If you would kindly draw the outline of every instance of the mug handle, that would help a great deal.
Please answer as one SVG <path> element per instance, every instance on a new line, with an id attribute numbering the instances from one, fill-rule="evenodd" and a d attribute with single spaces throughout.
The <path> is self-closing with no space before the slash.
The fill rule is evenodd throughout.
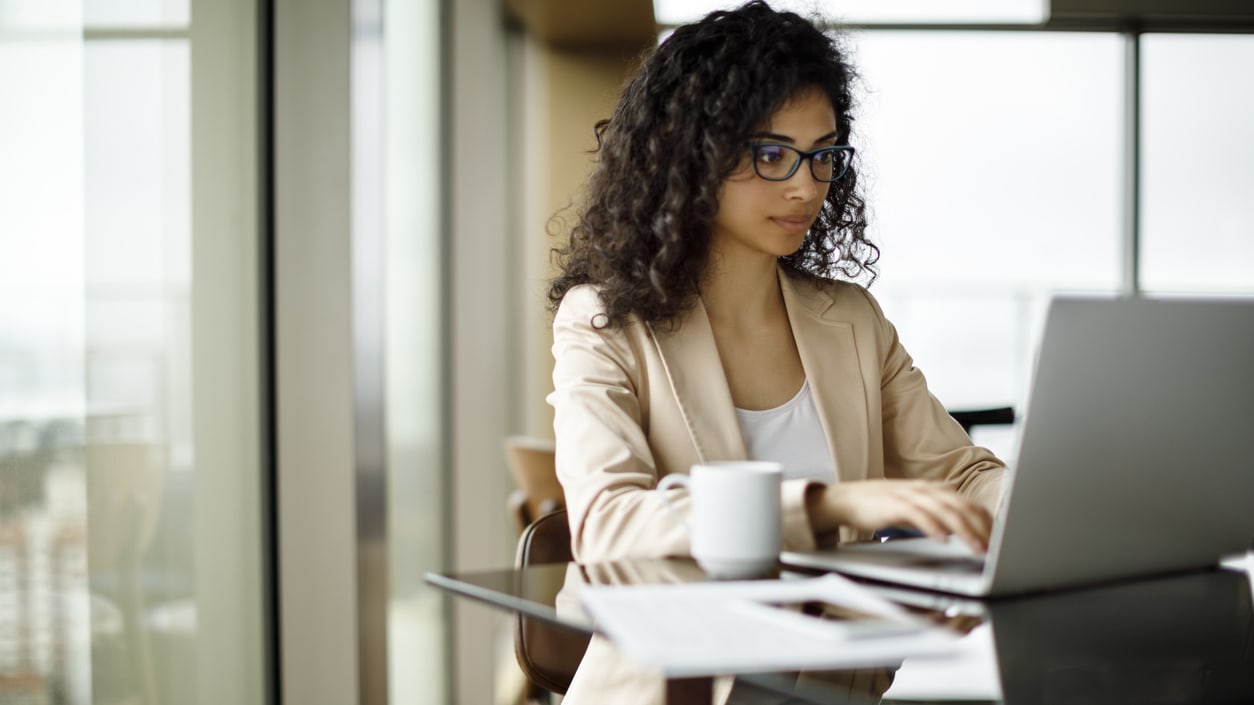
<path id="1" fill-rule="evenodd" d="M 690 476 L 682 473 L 672 473 L 662 478 L 658 483 L 656 489 L 660 492 L 665 508 L 677 522 L 686 527 L 690 527 L 690 522 L 682 517 L 665 491 L 677 486 L 681 486 L 690 492 Z"/>

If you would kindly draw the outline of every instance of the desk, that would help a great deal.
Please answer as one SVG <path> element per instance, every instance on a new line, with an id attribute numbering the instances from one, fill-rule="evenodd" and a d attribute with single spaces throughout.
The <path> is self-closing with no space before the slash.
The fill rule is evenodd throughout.
<path id="1" fill-rule="evenodd" d="M 1246 572 L 1218 570 L 1052 594 L 986 602 L 952 600 L 929 593 L 888 588 L 884 593 L 917 610 L 938 616 L 946 614 L 956 622 L 980 622 L 992 632 L 995 648 L 987 665 L 1000 679 L 1000 697 L 973 698 L 958 695 L 963 702 L 1044 703 L 1254 703 L 1254 592 Z M 581 567 L 565 564 L 459 574 L 428 574 L 427 582 L 452 593 L 588 634 L 595 629 L 584 614 L 569 607 L 578 601 L 564 598 L 561 611 L 558 607 L 559 592 L 575 573 L 590 582 L 630 582 L 640 575 L 702 576 L 690 561 L 637 561 Z M 803 683 L 783 674 L 741 676 L 756 686 L 789 695 L 788 703 L 875 703 L 877 695 L 851 698 L 848 688 L 828 688 L 821 679 Z M 710 680 L 688 679 L 668 683 L 668 703 L 710 702 Z M 910 695 L 908 702 L 954 702 L 954 695 L 938 687 L 932 695 Z"/>

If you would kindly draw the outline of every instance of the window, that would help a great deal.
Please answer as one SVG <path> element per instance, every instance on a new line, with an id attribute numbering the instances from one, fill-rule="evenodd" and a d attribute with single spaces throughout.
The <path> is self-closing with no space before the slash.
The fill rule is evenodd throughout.
<path id="1" fill-rule="evenodd" d="M 871 209 L 871 235 L 882 250 L 881 279 L 871 287 L 938 398 L 951 409 L 1011 405 L 1022 409 L 1047 297 L 1055 291 L 1111 292 L 1119 288 L 1121 233 L 1121 39 L 1113 34 L 863 31 L 853 37 L 854 60 L 863 77 L 862 100 L 855 125 Z"/>
<path id="2" fill-rule="evenodd" d="M 258 262 L 255 6 L 246 0 L 118 2 L 72 3 L 18 0 L 0 7 L 0 268 L 0 522 L 0 701 L 77 703 L 205 701 L 260 704 L 265 699 L 260 368 Z"/>
<path id="3" fill-rule="evenodd" d="M 1254 179 L 1254 84 L 1238 78 L 1242 67 L 1254 66 L 1254 35 L 1152 35 L 1143 37 L 1141 264 L 1142 286 L 1148 292 L 1254 295 Z"/>

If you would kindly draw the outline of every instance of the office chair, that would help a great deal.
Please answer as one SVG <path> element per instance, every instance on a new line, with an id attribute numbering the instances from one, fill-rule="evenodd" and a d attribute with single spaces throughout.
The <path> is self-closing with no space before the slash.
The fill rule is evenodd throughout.
<path id="1" fill-rule="evenodd" d="M 523 672 L 534 687 L 550 693 L 565 694 L 587 649 L 590 638 L 587 634 L 556 626 L 518 613 L 515 617 L 514 633 L 516 657 Z M 520 537 L 515 564 L 516 569 L 521 570 L 531 566 L 572 561 L 571 538 L 566 509 L 562 508 L 544 515 L 526 527 Z M 536 700 L 544 698 L 541 692 L 534 689 L 527 693 L 527 699 Z M 557 578 L 556 583 L 550 586 L 554 594 L 561 589 L 562 578 Z M 528 589 L 538 587 L 529 581 Z"/>
<path id="2" fill-rule="evenodd" d="M 87 505 L 87 549 L 89 581 L 92 604 L 93 659 L 107 664 L 117 661 L 117 680 L 107 694 L 97 694 L 97 702 L 119 702 L 155 705 L 158 701 L 149 625 L 145 624 L 147 608 L 141 577 L 141 563 L 153 539 L 161 506 L 168 463 L 166 447 L 158 445 L 122 442 L 95 442 L 86 445 Z"/>
<path id="3" fill-rule="evenodd" d="M 509 436 L 504 442 L 507 461 L 517 487 L 509 497 L 508 507 L 517 529 L 520 533 L 540 517 L 565 506 L 563 490 L 556 477 L 554 443 L 549 440 L 524 436 Z"/>
<path id="4" fill-rule="evenodd" d="M 571 540 L 562 487 L 556 478 L 553 444 L 550 440 L 521 436 L 511 436 L 505 440 L 505 455 L 517 487 L 508 499 L 508 509 L 520 533 L 516 556 L 515 567 L 520 570 L 530 566 L 572 561 Z M 520 615 L 515 616 L 514 634 L 516 658 L 528 682 L 521 699 L 525 702 L 547 701 L 550 693 L 564 694 L 587 647 L 588 636 Z M 561 585 L 554 585 L 555 593 Z"/>
<path id="5" fill-rule="evenodd" d="M 1016 417 L 1013 407 L 998 407 L 994 408 L 971 410 L 950 410 L 949 413 L 960 425 L 969 436 L 973 427 L 979 425 L 1011 425 L 1015 423 Z"/>

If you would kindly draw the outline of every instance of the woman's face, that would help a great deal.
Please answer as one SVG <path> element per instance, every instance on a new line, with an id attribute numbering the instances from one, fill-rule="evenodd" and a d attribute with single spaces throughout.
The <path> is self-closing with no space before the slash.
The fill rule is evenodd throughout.
<path id="1" fill-rule="evenodd" d="M 814 180 L 808 163 L 803 161 L 793 175 L 784 181 L 769 181 L 757 176 L 751 163 L 750 151 L 746 149 L 741 163 L 721 186 L 718 209 L 712 225 L 713 246 L 722 258 L 749 256 L 776 258 L 792 254 L 799 249 L 811 225 L 818 216 L 831 184 Z M 787 144 L 803 151 L 835 144 L 837 129 L 834 109 L 825 94 L 819 89 L 806 89 L 796 95 L 773 115 L 761 129 L 751 137 L 751 141 Z"/>

